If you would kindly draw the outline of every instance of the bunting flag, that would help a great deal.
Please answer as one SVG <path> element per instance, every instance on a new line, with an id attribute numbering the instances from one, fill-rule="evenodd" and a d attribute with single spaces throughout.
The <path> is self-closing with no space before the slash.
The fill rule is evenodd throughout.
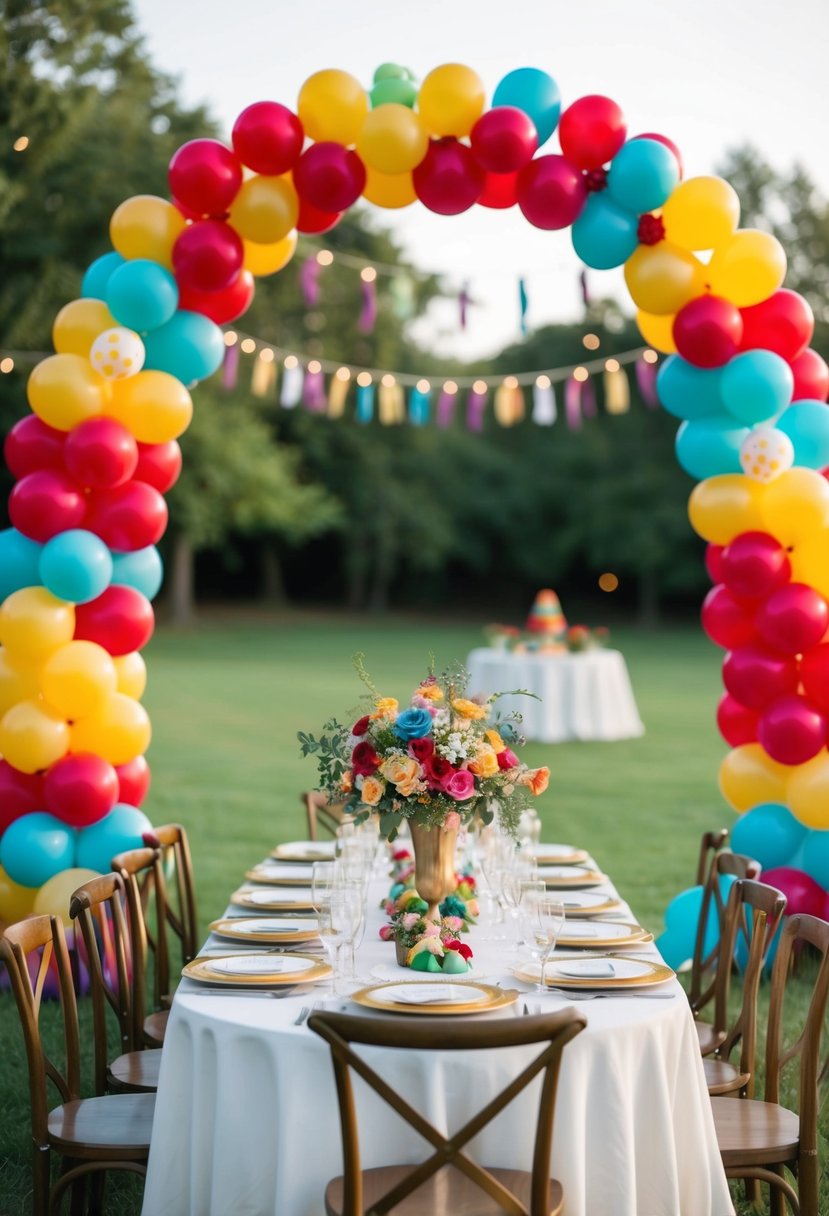
<path id="1" fill-rule="evenodd" d="M 356 419 L 359 424 L 368 424 L 372 419 L 374 411 L 374 404 L 375 388 L 374 383 L 364 384 L 358 384 L 356 394 Z"/>
<path id="2" fill-rule="evenodd" d="M 487 386 L 481 382 L 470 389 L 467 400 L 466 424 L 469 431 L 480 432 L 484 429 L 484 419 L 488 394 Z"/>
<path id="3" fill-rule="evenodd" d="M 656 388 L 657 366 L 655 362 L 637 360 L 635 367 L 637 385 L 645 404 L 651 408 L 658 408 L 659 403 Z"/>
<path id="4" fill-rule="evenodd" d="M 342 418 L 345 411 L 345 406 L 350 384 L 350 374 L 343 375 L 338 372 L 331 378 L 328 396 L 328 417 L 336 419 Z"/>
<path id="5" fill-rule="evenodd" d="M 414 315 L 416 306 L 415 283 L 411 276 L 405 273 L 400 273 L 391 280 L 391 289 L 392 311 L 397 318 L 403 321 L 409 320 Z"/>
<path id="6" fill-rule="evenodd" d="M 528 297 L 525 279 L 521 277 L 518 284 L 519 292 L 520 328 L 522 336 L 526 336 L 528 332 L 527 320 L 528 304 Z"/>
<path id="7" fill-rule="evenodd" d="M 303 385 L 302 394 L 303 403 L 310 412 L 319 413 L 325 413 L 327 406 L 323 370 L 317 365 L 314 370 L 306 369 Z"/>
<path id="8" fill-rule="evenodd" d="M 423 383 L 419 382 L 411 391 L 409 397 L 409 422 L 415 426 L 422 426 L 428 424 L 430 405 L 430 393 L 427 387 L 423 387 Z"/>
<path id="9" fill-rule="evenodd" d="M 238 374 L 240 355 L 240 348 L 238 342 L 232 345 L 226 346 L 223 363 L 222 374 L 222 383 L 224 388 L 229 391 L 236 387 Z"/>
<path id="10" fill-rule="evenodd" d="M 310 256 L 302 263 L 299 273 L 299 283 L 306 308 L 314 308 L 318 303 L 320 294 L 319 277 L 322 267 L 316 256 Z"/>
<path id="11" fill-rule="evenodd" d="M 538 377 L 533 387 L 533 401 L 532 420 L 538 425 L 549 426 L 554 424 L 557 418 L 557 408 L 554 388 L 548 376 Z"/>
<path id="12" fill-rule="evenodd" d="M 254 362 L 251 380 L 251 394 L 259 398 L 265 398 L 276 386 L 277 374 L 275 362 L 272 357 L 269 361 L 259 356 Z"/>
<path id="13" fill-rule="evenodd" d="M 614 368 L 606 369 L 603 374 L 605 407 L 608 414 L 622 414 L 628 412 L 630 405 L 630 392 L 629 383 L 625 372 L 620 366 Z"/>
<path id="14" fill-rule="evenodd" d="M 439 396 L 437 407 L 436 421 L 439 428 L 445 429 L 451 426 L 454 419 L 455 406 L 457 390 L 450 392 L 444 387 Z"/>
<path id="15" fill-rule="evenodd" d="M 499 425 L 506 427 L 514 425 L 522 420 L 525 412 L 523 391 L 513 378 L 509 378 L 496 389 L 494 404 L 494 414 Z"/>
<path id="16" fill-rule="evenodd" d="M 301 401 L 304 375 L 304 368 L 296 362 L 289 366 L 285 366 L 282 382 L 282 388 L 280 398 L 280 403 L 283 408 L 295 408 Z"/>
<path id="17" fill-rule="evenodd" d="M 376 322 L 377 312 L 377 296 L 375 279 L 361 279 L 361 292 L 362 304 L 357 326 L 359 332 L 365 334 L 372 333 Z"/>
<path id="18" fill-rule="evenodd" d="M 378 415 L 381 425 L 396 425 L 406 422 L 405 400 L 402 387 L 397 383 L 385 383 L 385 376 L 380 384 L 378 398 Z"/>
<path id="19" fill-rule="evenodd" d="M 582 425 L 581 400 L 581 383 L 572 376 L 565 381 L 564 397 L 566 422 L 570 430 L 579 430 Z"/>

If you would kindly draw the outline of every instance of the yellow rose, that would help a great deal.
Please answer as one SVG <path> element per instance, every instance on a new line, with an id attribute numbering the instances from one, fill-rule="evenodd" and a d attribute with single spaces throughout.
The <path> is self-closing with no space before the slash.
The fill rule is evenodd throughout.
<path id="1" fill-rule="evenodd" d="M 412 757 L 405 755 L 391 755 L 381 764 L 380 769 L 381 775 L 396 786 L 401 782 L 409 781 L 417 775 L 420 767 L 417 761 Z"/>
<path id="2" fill-rule="evenodd" d="M 506 746 L 498 731 L 493 729 L 489 729 L 485 731 L 485 735 L 495 752 L 497 754 L 505 750 Z"/>
<path id="3" fill-rule="evenodd" d="M 485 718 L 488 712 L 485 707 L 467 699 L 459 698 L 452 701 L 452 708 L 460 717 L 471 720 L 479 720 Z"/>
<path id="4" fill-rule="evenodd" d="M 367 776 L 364 780 L 361 792 L 361 799 L 362 803 L 370 806 L 374 806 L 378 804 L 384 793 L 385 789 L 385 782 L 373 776 Z"/>
<path id="5" fill-rule="evenodd" d="M 396 792 L 403 797 L 409 797 L 423 788 L 422 782 L 417 774 L 411 777 L 398 782 L 396 785 Z"/>
<path id="6" fill-rule="evenodd" d="M 370 714 L 371 720 L 376 720 L 397 715 L 399 704 L 396 698 L 385 697 L 387 698 L 379 698 L 376 702 L 376 706 L 375 711 Z"/>
<path id="7" fill-rule="evenodd" d="M 489 746 L 485 745 L 473 760 L 469 764 L 469 769 L 480 778 L 489 778 L 496 774 L 499 770 L 498 760 L 495 751 Z"/>
<path id="8" fill-rule="evenodd" d="M 425 699 L 437 702 L 443 699 L 443 692 L 437 684 L 424 684 L 417 689 L 414 695 L 419 696 Z"/>

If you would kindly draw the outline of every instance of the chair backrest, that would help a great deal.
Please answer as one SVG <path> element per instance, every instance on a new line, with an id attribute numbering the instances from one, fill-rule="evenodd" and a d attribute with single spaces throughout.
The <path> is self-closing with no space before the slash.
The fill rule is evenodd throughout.
<path id="1" fill-rule="evenodd" d="M 728 840 L 729 832 L 728 828 L 723 828 L 704 832 L 701 838 L 696 874 L 695 885 L 704 886 L 708 877 L 713 855 L 723 848 Z"/>
<path id="2" fill-rule="evenodd" d="M 80 1051 L 78 1014 L 69 955 L 62 923 L 57 917 L 44 915 L 33 917 L 7 927 L 0 939 L 0 959 L 7 967 L 22 1026 L 28 1065 L 33 1142 L 37 1149 L 48 1145 L 47 1119 L 50 1106 L 47 1080 L 54 1082 L 63 1103 L 80 1097 Z M 60 1068 L 47 1054 L 41 1039 L 39 1019 L 44 988 L 49 978 L 53 984 L 56 973 L 63 1016 L 64 1064 Z"/>
<path id="3" fill-rule="evenodd" d="M 166 888 L 159 849 L 146 847 L 125 852 L 115 856 L 111 863 L 112 870 L 120 875 L 124 883 L 129 921 L 133 964 L 132 989 L 133 1043 L 137 1049 L 145 1042 L 143 1026 L 147 1011 L 147 983 L 146 976 L 150 955 L 153 959 L 153 1008 L 158 1009 L 169 989 L 169 961 L 167 937 L 164 928 L 166 921 Z"/>
<path id="4" fill-rule="evenodd" d="M 198 926 L 196 905 L 194 875 L 189 845 L 185 828 L 178 824 L 167 824 L 152 829 L 144 838 L 144 843 L 148 846 L 161 849 L 163 871 L 172 878 L 166 884 L 166 922 L 168 929 L 179 939 L 183 965 L 191 961 L 198 953 Z"/>
<path id="5" fill-rule="evenodd" d="M 525 1216 L 549 1216 L 550 1163 L 555 1099 L 563 1047 L 586 1026 L 586 1019 L 572 1008 L 539 1017 L 411 1025 L 410 1019 L 368 1018 L 330 1013 L 313 1013 L 307 1025 L 330 1044 L 336 1080 L 340 1111 L 344 1162 L 344 1216 L 363 1216 L 362 1187 L 358 1131 L 351 1076 L 352 1070 L 436 1150 L 432 1156 L 417 1166 L 375 1204 L 378 1211 L 389 1211 L 447 1164 L 453 1164 L 508 1212 Z M 434 1127 L 352 1049 L 352 1044 L 419 1051 L 499 1049 L 543 1044 L 543 1049 L 508 1085 L 448 1138 Z M 543 1074 L 533 1157 L 531 1199 L 529 1210 L 487 1170 L 473 1162 L 463 1151 L 465 1146 L 539 1074 Z"/>
<path id="6" fill-rule="evenodd" d="M 710 1003 L 714 1002 L 714 1027 L 720 1031 L 726 1028 L 728 995 L 733 957 L 722 952 L 721 947 L 726 928 L 727 888 L 725 892 L 719 878 L 729 875 L 739 880 L 760 878 L 761 868 L 759 863 L 746 855 L 718 850 L 712 855 L 707 878 L 703 889 L 691 968 L 689 998 L 693 1011 L 697 1013 Z M 709 927 L 713 919 L 718 929 L 714 936 L 714 944 L 708 949 Z"/>
<path id="7" fill-rule="evenodd" d="M 336 802 L 329 802 L 326 794 L 319 791 L 304 792 L 300 797 L 306 810 L 308 830 L 308 839 L 317 840 L 319 828 L 323 828 L 330 836 L 335 836 L 338 827 L 348 818 L 344 810 L 344 803 Z"/>
<path id="8" fill-rule="evenodd" d="M 79 928 L 84 942 L 90 981 L 94 1035 L 95 1084 L 98 1095 L 105 1093 L 108 1057 L 107 1038 L 107 1006 L 111 1007 L 117 1021 L 121 1054 L 136 1049 L 135 1024 L 132 1008 L 132 984 L 133 962 L 132 936 L 127 926 L 125 884 L 120 873 L 109 873 L 91 880 L 74 891 L 70 901 L 69 914 Z M 144 927 L 143 917 L 138 917 L 134 932 L 143 937 Z M 147 954 L 145 941 L 141 954 Z"/>
<path id="9" fill-rule="evenodd" d="M 722 942 L 723 958 L 744 958 L 742 994 L 739 1010 L 728 1028 L 727 1034 L 717 1053 L 721 1059 L 728 1059 L 735 1048 L 740 1046 L 741 1093 L 750 1098 L 754 1095 L 756 1067 L 757 1021 L 756 1009 L 759 983 L 772 941 L 779 927 L 787 902 L 784 894 L 770 885 L 751 880 L 738 880 L 732 885 L 729 893 Z"/>

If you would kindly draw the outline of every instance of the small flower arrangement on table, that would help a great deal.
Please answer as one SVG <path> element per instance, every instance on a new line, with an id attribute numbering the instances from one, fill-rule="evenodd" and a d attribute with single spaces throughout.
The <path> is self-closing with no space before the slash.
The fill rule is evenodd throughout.
<path id="1" fill-rule="evenodd" d="M 461 941 L 459 936 L 474 920 L 471 906 L 457 895 L 450 895 L 440 905 L 440 921 L 431 921 L 426 918 L 427 905 L 413 888 L 407 888 L 394 900 L 385 904 L 391 920 L 379 930 L 382 940 L 395 942 L 399 962 L 417 971 L 452 974 L 462 974 L 469 970 L 472 953 L 471 947 Z"/>
<path id="2" fill-rule="evenodd" d="M 592 649 L 600 648 L 606 645 L 609 639 L 609 630 L 602 626 L 591 628 L 582 624 L 577 624 L 569 627 L 566 636 L 567 648 L 572 653 L 577 653 Z"/>

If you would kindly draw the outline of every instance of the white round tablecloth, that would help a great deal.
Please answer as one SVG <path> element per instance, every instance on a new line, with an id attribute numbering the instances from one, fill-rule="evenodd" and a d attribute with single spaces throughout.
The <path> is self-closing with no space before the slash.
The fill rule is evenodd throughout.
<path id="1" fill-rule="evenodd" d="M 527 696 L 501 697 L 497 703 L 500 713 L 516 710 L 523 715 L 522 731 L 527 739 L 547 743 L 581 740 L 609 741 L 637 737 L 644 733 L 623 655 L 617 650 L 598 649 L 558 655 L 520 654 L 496 649 L 480 648 L 472 651 L 466 660 L 470 676 L 469 692 L 486 694 L 522 689 L 534 694 L 539 700 Z"/>

